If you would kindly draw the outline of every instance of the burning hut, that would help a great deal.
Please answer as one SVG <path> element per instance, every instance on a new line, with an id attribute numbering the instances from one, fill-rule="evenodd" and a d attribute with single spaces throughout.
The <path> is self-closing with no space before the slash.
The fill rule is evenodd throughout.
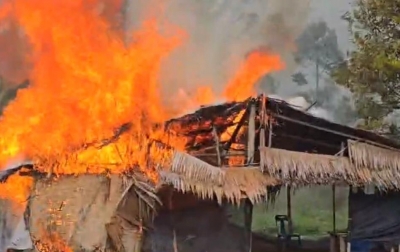
<path id="1" fill-rule="evenodd" d="M 185 151 L 170 149 L 167 142 L 154 142 L 150 145 L 158 151 L 171 153 L 166 159 L 148 162 L 157 174 L 156 180 L 135 166 L 121 174 L 104 173 L 100 174 L 49 176 L 57 170 L 57 166 L 48 169 L 49 173 L 38 172 L 34 165 L 29 173 L 36 178 L 30 197 L 26 213 L 26 222 L 33 242 L 38 251 L 159 251 L 199 251 L 205 248 L 209 251 L 242 251 L 251 249 L 251 214 L 253 205 L 266 200 L 276 192 L 275 186 L 284 185 L 293 186 L 317 185 L 322 184 L 360 186 L 372 183 L 381 189 L 397 189 L 399 184 L 399 145 L 393 141 L 369 132 L 340 125 L 312 116 L 291 106 L 283 101 L 260 96 L 242 101 L 201 108 L 195 112 L 166 122 L 164 131 L 173 136 L 185 140 Z M 243 206 L 245 228 L 242 233 L 230 230 L 222 205 L 228 202 Z M 129 134 L 129 130 L 119 130 L 113 138 L 102 142 L 101 148 L 116 144 L 119 138 Z M 230 234 L 235 237 L 217 248 L 215 240 Z M 117 164 L 81 164 L 86 166 L 103 165 L 113 166 Z"/>

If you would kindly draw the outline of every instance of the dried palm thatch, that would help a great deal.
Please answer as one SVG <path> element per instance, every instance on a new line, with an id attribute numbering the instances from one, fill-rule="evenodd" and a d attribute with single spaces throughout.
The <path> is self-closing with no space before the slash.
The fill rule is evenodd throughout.
<path id="1" fill-rule="evenodd" d="M 224 172 L 224 176 L 220 183 L 213 183 L 213 181 L 206 181 L 202 182 L 188 178 L 183 175 L 166 172 L 162 172 L 161 176 L 164 183 L 169 184 L 179 191 L 184 192 L 191 192 L 203 199 L 212 199 L 216 198 L 219 203 L 221 203 L 223 199 L 227 199 L 230 203 L 239 204 L 241 199 L 248 197 L 254 204 L 264 199 L 267 194 L 267 187 L 279 183 L 274 179 L 266 176 L 262 174 L 258 167 L 238 168 L 220 168 L 214 167 Z"/>
<path id="2" fill-rule="evenodd" d="M 260 151 L 261 164 L 265 164 L 263 168 L 272 176 L 279 178 L 285 182 L 289 182 L 293 184 L 322 184 L 345 180 L 351 180 L 354 176 L 352 169 L 352 164 L 350 163 L 348 158 L 328 155 L 313 154 L 300 152 L 289 151 L 287 150 L 262 147 Z"/>
<path id="3" fill-rule="evenodd" d="M 376 171 L 366 168 L 355 168 L 355 175 L 358 179 L 358 184 L 360 185 L 364 185 L 369 183 L 373 184 L 381 189 L 388 190 L 398 190 L 400 187 L 400 173 L 392 170 L 386 170 Z"/>
<path id="4" fill-rule="evenodd" d="M 365 143 L 348 140 L 349 157 L 352 163 L 357 167 L 365 167 L 372 170 L 382 171 L 383 170 L 391 170 L 394 172 L 400 172 L 400 150 L 386 149 L 371 145 Z"/>
<path id="5" fill-rule="evenodd" d="M 57 233 L 66 244 L 75 250 L 77 248 L 90 250 L 97 246 L 104 247 L 107 236 L 105 225 L 111 218 L 114 214 L 118 202 L 123 189 L 121 177 L 114 175 L 109 178 L 99 175 L 81 175 L 77 177 L 73 176 L 62 176 L 57 181 L 41 179 L 37 180 L 29 204 L 29 228 L 31 233 L 31 237 L 35 244 L 46 244 L 53 233 Z"/>
<path id="6" fill-rule="evenodd" d="M 188 154 L 183 152 L 175 151 L 173 157 L 171 166 L 170 171 L 177 174 L 182 175 L 187 179 L 194 181 L 201 182 L 214 183 L 221 184 L 224 176 L 224 171 L 217 167 L 211 165 L 199 159 Z"/>
<path id="7" fill-rule="evenodd" d="M 400 152 L 393 150 L 385 149 L 363 143 L 351 141 L 349 144 L 349 154 L 350 158 L 345 157 L 297 152 L 271 148 L 260 148 L 261 163 L 265 165 L 262 168 L 272 176 L 282 180 L 283 183 L 289 183 L 293 185 L 327 184 L 344 182 L 351 185 L 364 185 L 369 183 L 373 183 L 383 189 L 400 189 Z"/>

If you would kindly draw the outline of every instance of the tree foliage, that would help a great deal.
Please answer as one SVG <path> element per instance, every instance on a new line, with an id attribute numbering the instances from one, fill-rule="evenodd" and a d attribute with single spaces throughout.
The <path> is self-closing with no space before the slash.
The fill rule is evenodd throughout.
<path id="1" fill-rule="evenodd" d="M 334 117 L 336 122 L 347 124 L 354 121 L 356 115 L 352 105 L 352 101 L 349 96 L 346 96 L 343 90 L 335 84 L 331 78 L 331 74 L 338 64 L 344 61 L 344 57 L 338 46 L 337 37 L 335 30 L 330 28 L 323 20 L 318 22 L 310 23 L 297 40 L 297 51 L 295 54 L 295 58 L 299 64 L 305 67 L 312 66 L 313 70 L 317 64 L 318 66 L 319 77 L 312 69 L 312 74 L 305 75 L 300 71 L 292 75 L 292 81 L 301 86 L 310 85 L 307 91 L 304 90 L 298 93 L 311 103 L 318 99 L 318 106 L 328 110 Z M 315 84 L 317 77 L 318 78 L 321 84 L 317 91 Z"/>
<path id="2" fill-rule="evenodd" d="M 400 53 L 400 0 L 358 0 L 356 8 L 352 13 L 348 13 L 345 18 L 349 23 L 353 38 L 356 50 L 350 54 L 350 58 L 345 62 L 340 65 L 333 71 L 332 75 L 337 83 L 347 87 L 353 92 L 356 98 L 356 105 L 359 115 L 365 119 L 365 128 L 372 129 L 382 126 L 383 118 L 395 110 L 400 109 L 400 63 L 399 59 Z"/>
<path id="3" fill-rule="evenodd" d="M 295 55 L 296 60 L 300 63 L 318 63 L 323 70 L 327 71 L 331 71 L 335 65 L 343 60 L 343 55 L 338 46 L 336 33 L 334 29 L 329 28 L 325 21 L 318 21 L 320 22 L 311 23 L 299 37 L 296 42 L 298 49 Z"/>

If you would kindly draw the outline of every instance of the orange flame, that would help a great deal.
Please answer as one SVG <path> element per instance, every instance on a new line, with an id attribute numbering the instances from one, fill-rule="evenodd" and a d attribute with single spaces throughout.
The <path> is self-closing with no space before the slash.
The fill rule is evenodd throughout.
<path id="1" fill-rule="evenodd" d="M 138 135 L 151 134 L 151 129 L 146 129 L 144 125 L 163 122 L 167 117 L 159 98 L 158 72 L 163 59 L 183 41 L 185 34 L 178 29 L 170 28 L 176 32 L 171 36 L 165 36 L 159 33 L 156 21 L 152 19 L 142 24 L 142 28 L 133 35 L 135 43 L 126 47 L 120 35 L 112 31 L 105 19 L 96 12 L 93 6 L 96 1 L 43 1 L 39 0 L 23 1 L 15 0 L 14 5 L 14 16 L 25 31 L 32 46 L 32 57 L 34 65 L 31 78 L 31 86 L 19 92 L 17 99 L 7 107 L 0 122 L 1 137 L 0 142 L 1 149 L 0 162 L 4 163 L 10 158 L 22 152 L 33 158 L 69 152 L 85 143 L 95 142 L 113 135 L 116 128 L 125 123 L 133 121 L 131 131 Z M 117 156 L 115 146 L 96 151 L 101 153 L 95 156 L 107 156 L 114 155 L 115 160 Z M 66 167 L 62 172 L 71 173 L 71 167 Z M 84 160 L 85 153 L 79 158 Z"/>
<path id="2" fill-rule="evenodd" d="M 252 53 L 251 53 L 239 68 L 236 73 L 233 77 L 228 83 L 226 87 L 224 92 L 224 96 L 229 100 L 243 100 L 255 94 L 254 86 L 261 77 L 269 73 L 276 71 L 282 70 L 285 66 L 278 55 L 270 54 L 257 51 Z"/>
<path id="3" fill-rule="evenodd" d="M 155 147 L 153 140 L 158 140 L 176 148 L 183 149 L 184 140 L 172 136 L 165 137 L 159 126 L 178 111 L 163 104 L 160 91 L 159 72 L 165 58 L 185 42 L 186 33 L 178 28 L 163 25 L 163 34 L 156 19 L 148 19 L 132 36 L 132 43 L 127 45 L 122 36 L 120 14 L 122 0 L 62 0 L 54 1 L 32 0 L 6 0 L 0 7 L 0 19 L 11 19 L 20 26 L 29 42 L 30 52 L 24 55 L 24 60 L 33 66 L 29 72 L 30 86 L 20 91 L 16 99 L 7 106 L 0 121 L 0 165 L 4 165 L 9 159 L 22 154 L 31 158 L 39 171 L 69 174 L 90 173 L 119 173 L 135 167 L 142 169 L 152 180 L 157 180 L 156 166 L 169 158 L 171 152 Z M 259 52 L 255 52 L 250 54 L 227 84 L 222 96 L 230 100 L 240 100 L 254 94 L 254 86 L 257 80 L 267 73 L 283 69 L 283 64 L 278 55 Z M 213 92 L 211 86 L 203 86 L 190 95 L 186 103 L 178 106 L 181 111 L 185 106 L 196 107 L 204 103 L 211 103 L 222 97 Z M 130 125 L 129 134 L 123 134 L 111 143 L 103 144 L 105 139 L 110 139 L 122 125 Z M 104 3 L 103 8 L 99 8 L 100 3 Z"/>
<path id="4" fill-rule="evenodd" d="M 33 181 L 32 177 L 25 176 L 21 176 L 17 173 L 12 175 L 7 179 L 7 183 L 0 183 L 0 198 L 11 200 L 18 205 L 24 205 L 24 204 L 27 200 L 30 194 L 31 187 L 33 183 Z"/>
<path id="5" fill-rule="evenodd" d="M 41 224 L 40 234 L 41 240 L 34 241 L 36 249 L 41 252 L 73 252 L 73 249 L 68 246 L 67 243 L 59 233 L 53 231 L 49 231 L 42 225 Z"/>

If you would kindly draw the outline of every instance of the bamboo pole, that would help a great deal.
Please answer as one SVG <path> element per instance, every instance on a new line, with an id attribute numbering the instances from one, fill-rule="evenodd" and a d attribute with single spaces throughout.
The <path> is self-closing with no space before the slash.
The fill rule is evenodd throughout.
<path id="1" fill-rule="evenodd" d="M 251 104 L 250 109 L 248 129 L 248 133 L 247 154 L 247 166 L 254 160 L 255 148 L 255 143 L 256 131 L 255 126 L 256 108 L 255 104 Z M 247 197 L 244 202 L 244 207 L 245 241 L 247 245 L 248 245 L 246 249 L 248 252 L 252 252 L 252 219 L 253 205 Z"/>
<path id="2" fill-rule="evenodd" d="M 232 144 L 235 140 L 241 128 L 244 124 L 250 112 L 250 104 L 246 109 L 241 119 L 234 130 L 230 139 L 225 145 L 224 147 L 225 151 L 229 151 L 230 148 Z"/>
<path id="3" fill-rule="evenodd" d="M 245 234 L 245 243 L 247 244 L 246 249 L 246 251 L 251 252 L 252 252 L 252 221 L 253 205 L 249 199 L 247 197 L 244 201 L 244 214 Z"/>
<path id="4" fill-rule="evenodd" d="M 287 186 L 287 209 L 288 225 L 288 229 L 289 233 L 293 233 L 293 229 L 292 214 L 291 197 L 291 185 Z"/>
<path id="5" fill-rule="evenodd" d="M 333 230 L 333 234 L 336 234 L 336 198 L 336 186 L 334 183 L 332 186 L 332 212 Z M 343 141 L 341 144 L 340 151 L 335 155 L 343 157 L 344 156 L 344 152 L 346 148 L 345 144 Z"/>
<path id="6" fill-rule="evenodd" d="M 272 137 L 273 131 L 272 118 L 270 118 L 269 121 L 269 128 L 268 143 L 268 147 L 271 148 L 272 146 Z"/>
<path id="7" fill-rule="evenodd" d="M 255 146 L 255 135 L 256 137 L 255 130 L 255 121 L 256 109 L 255 104 L 252 104 L 250 108 L 249 122 L 248 127 L 248 134 L 247 153 L 247 161 L 248 165 L 250 163 L 254 160 Z"/>
<path id="8" fill-rule="evenodd" d="M 217 163 L 219 167 L 222 165 L 222 159 L 220 151 L 220 143 L 218 134 L 215 126 L 213 126 L 213 130 L 212 131 L 214 139 L 216 146 L 215 145 L 217 157 Z"/>

